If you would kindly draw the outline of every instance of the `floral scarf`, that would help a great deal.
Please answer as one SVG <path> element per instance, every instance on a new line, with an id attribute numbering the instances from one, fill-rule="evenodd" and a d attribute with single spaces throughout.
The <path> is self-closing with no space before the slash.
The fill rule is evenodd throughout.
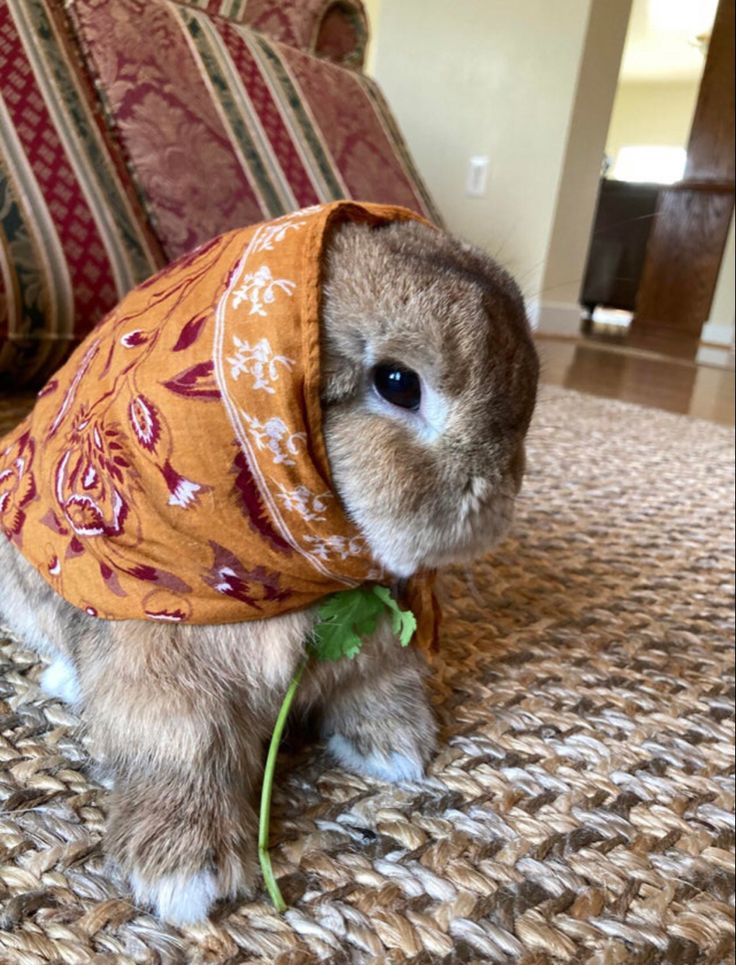
<path id="1" fill-rule="evenodd" d="M 333 490 L 321 427 L 319 349 L 321 275 L 327 232 L 340 220 L 380 223 L 419 217 L 398 207 L 339 202 L 312 208 L 215 238 L 138 286 L 98 326 L 41 392 L 31 415 L 0 443 L 0 527 L 60 596 L 89 614 L 107 619 L 140 619 L 216 624 L 266 618 L 311 605 L 329 593 L 384 578 L 361 535 L 345 515 Z"/>

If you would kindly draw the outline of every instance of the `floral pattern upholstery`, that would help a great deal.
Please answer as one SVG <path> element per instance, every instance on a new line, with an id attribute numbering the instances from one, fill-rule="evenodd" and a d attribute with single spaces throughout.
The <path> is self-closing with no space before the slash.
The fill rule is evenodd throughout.
<path id="1" fill-rule="evenodd" d="M 110 128 L 115 131 L 167 258 L 174 258 L 216 233 L 314 203 L 349 197 L 407 206 L 428 217 L 437 217 L 403 148 L 397 145 L 395 132 L 385 119 L 385 105 L 375 93 L 375 84 L 364 76 L 270 40 L 244 26 L 170 0 L 73 0 L 72 10 L 88 64 L 106 106 Z"/>
<path id="2" fill-rule="evenodd" d="M 209 13 L 247 25 L 273 39 L 347 66 L 362 68 L 368 37 L 368 24 L 365 9 L 361 0 L 176 0 L 181 3 L 201 9 Z"/>
<path id="3" fill-rule="evenodd" d="M 126 291 L 166 261 L 126 175 L 118 166 L 116 149 L 98 125 L 93 90 L 78 73 L 74 56 L 65 42 L 57 5 L 40 0 L 0 0 L 0 375 L 18 382 L 40 379 L 59 364 L 62 359 Z"/>
<path id="4" fill-rule="evenodd" d="M 99 0 L 0 0 L 0 382 L 40 384 L 129 289 L 159 268 L 220 233 L 316 203 L 351 197 L 405 206 L 437 222 L 438 217 L 378 88 L 368 77 L 308 53 L 322 40 L 335 46 L 334 15 L 337 8 L 363 16 L 359 2 L 273 2 L 265 0 Z M 272 36 L 286 37 L 293 45 L 273 41 Z"/>

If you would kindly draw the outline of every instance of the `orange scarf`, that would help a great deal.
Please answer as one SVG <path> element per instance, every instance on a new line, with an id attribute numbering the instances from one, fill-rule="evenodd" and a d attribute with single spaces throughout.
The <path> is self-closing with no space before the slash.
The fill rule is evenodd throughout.
<path id="1" fill-rule="evenodd" d="M 321 427 L 319 345 L 321 275 L 328 232 L 338 221 L 385 222 L 420 218 L 398 207 L 339 202 L 316 207 L 218 237 L 168 267 L 129 293 L 103 321 L 41 392 L 34 411 L 14 432 L 0 441 L 0 526 L 15 545 L 64 599 L 90 614 L 108 619 L 144 619 L 216 624 L 264 618 L 309 606 L 329 593 L 385 577 L 370 556 L 368 546 L 343 511 L 333 490 Z M 426 623 L 427 588 L 420 582 L 423 615 Z"/>

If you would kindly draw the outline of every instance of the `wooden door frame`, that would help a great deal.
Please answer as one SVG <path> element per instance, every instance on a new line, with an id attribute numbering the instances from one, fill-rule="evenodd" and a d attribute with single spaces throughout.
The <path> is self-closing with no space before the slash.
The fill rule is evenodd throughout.
<path id="1" fill-rule="evenodd" d="M 685 174 L 680 182 L 663 187 L 646 253 L 643 273 L 629 336 L 629 343 L 682 357 L 695 357 L 703 327 L 709 316 L 734 208 L 734 0 L 720 0 L 715 18 L 689 139 Z"/>

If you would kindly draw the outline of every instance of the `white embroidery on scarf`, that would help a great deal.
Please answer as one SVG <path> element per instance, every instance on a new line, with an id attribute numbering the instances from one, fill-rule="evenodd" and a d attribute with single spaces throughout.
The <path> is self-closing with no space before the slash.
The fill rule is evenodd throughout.
<path id="1" fill-rule="evenodd" d="M 298 513 L 305 521 L 321 522 L 325 520 L 324 512 L 326 508 L 326 500 L 333 498 L 332 494 L 328 492 L 317 494 L 313 493 L 305 486 L 300 486 L 293 490 L 287 490 L 283 485 L 279 484 L 281 492 L 277 493 L 277 497 L 282 503 L 286 511 Z"/>
<path id="2" fill-rule="evenodd" d="M 311 545 L 313 554 L 322 560 L 326 561 L 336 558 L 344 560 L 350 557 L 356 557 L 361 555 L 365 548 L 365 541 L 360 537 L 349 538 L 337 535 L 322 537 L 309 535 L 305 537 L 305 542 Z"/>
<path id="3" fill-rule="evenodd" d="M 227 357 L 226 361 L 231 364 L 231 377 L 236 382 L 241 374 L 248 374 L 254 377 L 252 389 L 275 394 L 275 390 L 271 383 L 278 381 L 279 377 L 278 365 L 282 366 L 288 370 L 295 364 L 294 360 L 284 356 L 274 354 L 268 339 L 264 338 L 253 345 L 233 335 L 233 342 L 236 348 L 236 352 L 234 356 Z"/>
<path id="4" fill-rule="evenodd" d="M 288 279 L 274 279 L 270 269 L 267 265 L 262 265 L 253 272 L 245 273 L 241 286 L 234 293 L 232 297 L 232 306 L 237 309 L 244 301 L 250 304 L 250 315 L 256 314 L 266 318 L 267 314 L 266 306 L 272 304 L 276 298 L 276 294 L 279 290 L 291 298 L 296 288 L 296 283 Z"/>
<path id="5" fill-rule="evenodd" d="M 247 423 L 252 437 L 258 449 L 271 451 L 274 464 L 296 465 L 291 457 L 299 454 L 298 442 L 306 443 L 306 433 L 291 433 L 286 424 L 280 417 L 272 417 L 264 423 L 242 410 L 241 414 Z"/>
<path id="6" fill-rule="evenodd" d="M 258 226 L 230 278 L 216 309 L 213 355 L 215 377 L 222 396 L 222 401 L 261 495 L 278 530 L 290 545 L 319 572 L 346 586 L 356 586 L 359 580 L 341 574 L 338 563 L 352 555 L 362 556 L 365 552 L 359 540 L 328 536 L 318 539 L 316 545 L 291 529 L 296 515 L 318 528 L 326 525 L 327 515 L 322 514 L 323 500 L 334 495 L 301 491 L 302 487 L 288 483 L 276 485 L 266 465 L 260 465 L 256 454 L 258 450 L 270 452 L 273 465 L 295 466 L 295 457 L 310 445 L 306 433 L 293 433 L 282 416 L 289 420 L 276 393 L 265 396 L 275 402 L 275 410 L 260 419 L 243 411 L 244 399 L 233 391 L 239 372 L 232 372 L 233 367 L 239 368 L 236 351 L 226 355 L 225 343 L 233 344 L 234 330 L 244 334 L 242 325 L 247 322 L 246 332 L 251 343 L 257 343 L 261 337 L 269 337 L 269 306 L 275 302 L 279 310 L 283 299 L 293 297 L 299 286 L 287 278 L 275 279 L 269 267 L 261 261 L 278 245 L 286 245 L 302 231 L 301 221 L 309 227 L 309 214 L 322 212 L 322 205 L 314 205 L 282 217 L 270 225 Z M 287 377 L 280 363 L 277 372 L 281 381 Z M 380 573 L 371 568 L 372 578 L 379 579 Z M 267 319 L 259 330 L 258 317 Z M 246 303 L 250 308 L 242 318 Z"/>
<path id="7" fill-rule="evenodd" d="M 254 247 L 254 252 L 271 251 L 275 244 L 282 242 L 288 230 L 298 230 L 307 222 L 303 221 L 288 220 L 283 222 L 271 224 L 264 227 Z"/>

